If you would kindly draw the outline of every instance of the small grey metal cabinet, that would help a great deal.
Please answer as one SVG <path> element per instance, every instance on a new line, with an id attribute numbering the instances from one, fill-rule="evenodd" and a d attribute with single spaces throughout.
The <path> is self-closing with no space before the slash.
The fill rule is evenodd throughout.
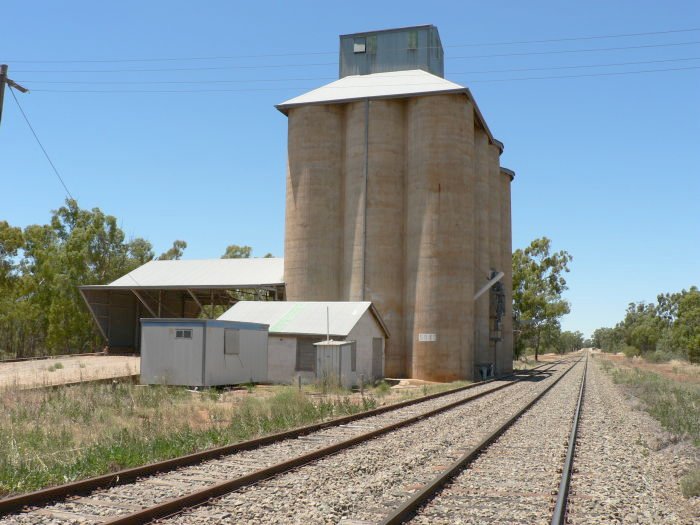
<path id="1" fill-rule="evenodd" d="M 357 353 L 355 341 L 337 341 L 329 340 L 313 344 L 316 348 L 316 375 L 318 379 L 336 381 L 344 387 L 349 388 L 356 384 Z"/>

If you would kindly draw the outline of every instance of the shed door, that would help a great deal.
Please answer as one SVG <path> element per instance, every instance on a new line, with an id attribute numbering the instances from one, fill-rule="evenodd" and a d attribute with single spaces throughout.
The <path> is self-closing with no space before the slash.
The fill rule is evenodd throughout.
<path id="1" fill-rule="evenodd" d="M 373 338 L 372 343 L 372 375 L 374 379 L 378 378 L 383 377 L 383 338 Z"/>
<path id="2" fill-rule="evenodd" d="M 318 357 L 317 377 L 322 378 L 335 379 L 340 380 L 341 376 L 341 360 L 340 356 L 342 347 L 325 346 L 317 347 Z"/>

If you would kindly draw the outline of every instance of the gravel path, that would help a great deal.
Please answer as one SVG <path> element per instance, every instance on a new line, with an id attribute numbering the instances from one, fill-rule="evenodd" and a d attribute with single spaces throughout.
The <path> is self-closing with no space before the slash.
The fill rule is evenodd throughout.
<path id="1" fill-rule="evenodd" d="M 114 356 L 88 355 L 86 356 L 64 356 L 55 358 L 4 363 L 0 363 L 0 390 L 7 389 L 24 389 L 102 379 L 116 378 L 139 374 L 140 368 L 140 357 L 130 356 Z"/>
<path id="2" fill-rule="evenodd" d="M 631 408 L 621 391 L 592 358 L 579 433 L 579 444 L 574 465 L 577 470 L 572 479 L 572 488 L 575 492 L 569 518 L 576 524 L 682 524 L 700 523 L 700 514 L 693 512 L 691 503 L 681 497 L 676 478 L 679 457 L 654 449 L 660 432 L 658 423 L 645 413 Z"/>
<path id="3" fill-rule="evenodd" d="M 525 381 L 507 389 L 305 466 L 231 494 L 163 522 L 170 524 L 232 523 L 283 523 L 287 524 L 376 522 L 437 473 L 501 424 L 548 385 L 567 367 L 560 365 L 556 374 L 539 381 Z"/>
<path id="4" fill-rule="evenodd" d="M 332 427 L 295 439 L 290 439 L 248 451 L 244 451 L 225 457 L 150 477 L 128 484 L 94 492 L 88 498 L 77 498 L 60 502 L 32 511 L 8 516 L 0 520 L 0 524 L 23 524 L 98 523 L 111 517 L 127 514 L 141 508 L 189 493 L 215 483 L 238 477 L 277 463 L 410 417 L 415 416 L 459 400 L 471 397 L 478 393 L 488 391 L 505 384 L 511 384 L 513 380 L 503 380 L 476 386 L 470 389 L 413 405 L 337 427 Z M 524 381 L 471 403 L 478 403 L 482 406 L 507 400 L 514 403 L 531 388 L 532 381 Z"/>
<path id="5" fill-rule="evenodd" d="M 561 475 L 560 470 L 563 464 L 583 373 L 583 362 L 577 368 L 566 376 L 467 468 L 448 485 L 427 505 L 420 510 L 411 522 L 418 524 L 481 524 L 485 523 L 502 524 L 510 523 L 535 524 L 550 524 L 551 511 Z"/>

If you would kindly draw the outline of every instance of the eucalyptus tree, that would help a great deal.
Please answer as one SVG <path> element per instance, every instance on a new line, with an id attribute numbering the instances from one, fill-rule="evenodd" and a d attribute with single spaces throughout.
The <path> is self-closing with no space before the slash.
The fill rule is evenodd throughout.
<path id="1" fill-rule="evenodd" d="M 542 347 L 556 347 L 560 331 L 560 318 L 571 310 L 568 302 L 561 297 L 567 286 L 564 274 L 568 272 L 572 256 L 565 251 L 552 252 L 550 239 L 543 237 L 532 241 L 528 247 L 516 250 L 513 254 L 513 311 L 516 334 L 515 354 L 520 355 L 526 346 L 533 347 L 536 361 Z"/>

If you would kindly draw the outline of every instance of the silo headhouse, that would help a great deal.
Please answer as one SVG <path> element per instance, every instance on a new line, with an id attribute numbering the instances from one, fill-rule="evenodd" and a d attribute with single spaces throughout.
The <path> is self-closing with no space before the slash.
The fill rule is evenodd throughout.
<path id="1" fill-rule="evenodd" d="M 513 342 L 510 185 L 515 174 L 499 165 L 503 144 L 494 138 L 468 88 L 444 79 L 443 49 L 436 26 L 430 25 L 344 35 L 340 37 L 340 79 L 276 106 L 288 117 L 288 168 L 286 184 L 285 278 L 287 299 L 294 301 L 372 301 L 381 313 L 389 331 L 385 355 L 386 376 L 442 381 L 479 378 L 511 372 Z"/>

